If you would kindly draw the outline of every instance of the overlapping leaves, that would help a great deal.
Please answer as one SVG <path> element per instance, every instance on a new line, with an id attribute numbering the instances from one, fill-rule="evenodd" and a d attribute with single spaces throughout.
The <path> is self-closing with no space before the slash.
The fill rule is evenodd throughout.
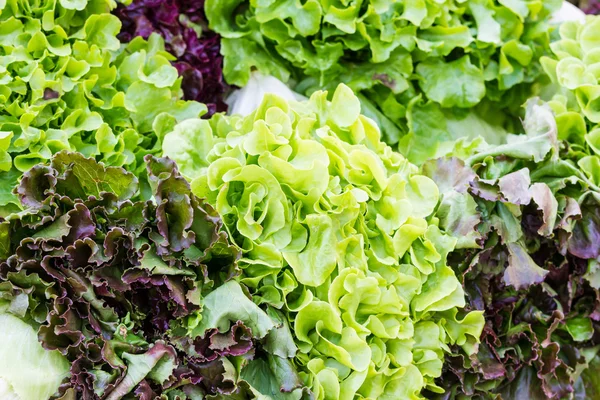
<path id="1" fill-rule="evenodd" d="M 430 217 L 438 202 L 438 189 L 431 179 L 416 173 L 416 167 L 381 141 L 379 130 L 372 120 L 360 115 L 360 101 L 346 85 L 340 85 L 329 102 L 326 92 L 316 92 L 308 102 L 288 102 L 274 95 L 267 95 L 257 110 L 246 117 L 216 115 L 209 120 L 189 120 L 181 123 L 165 137 L 162 150 L 180 164 L 184 175 L 193 178 L 192 191 L 212 204 L 222 217 L 231 236 L 243 250 L 241 281 L 250 288 L 255 303 L 268 310 L 280 310 L 283 321 L 289 321 L 297 352 L 292 352 L 303 382 L 310 387 L 317 399 L 355 398 L 422 398 L 421 389 L 443 390 L 433 382 L 440 375 L 444 357 L 450 344 L 461 346 L 468 355 L 475 351 L 483 322 L 480 312 L 465 314 L 458 310 L 464 305 L 464 291 L 452 270 L 447 266 L 446 257 L 457 241 L 446 235 Z"/>
<path id="2" fill-rule="evenodd" d="M 573 22 L 566 22 L 562 24 L 559 30 L 560 39 L 552 43 L 553 57 L 545 57 L 541 60 L 545 70 L 552 79 L 553 85 L 545 90 L 553 96 L 547 100 L 556 116 L 559 138 L 569 143 L 569 149 L 567 157 L 577 164 L 577 168 L 596 186 L 600 185 L 600 177 L 597 170 L 600 165 L 600 89 L 600 60 L 598 56 L 600 52 L 600 43 L 597 38 L 600 31 L 600 17 L 588 17 L 587 22 L 583 23 Z"/>
<path id="3" fill-rule="evenodd" d="M 532 85 L 542 74 L 538 58 L 548 50 L 550 28 L 548 22 L 551 13 L 559 8 L 561 1 L 496 1 L 488 0 L 458 1 L 454 0 L 382 1 L 369 0 L 335 1 L 314 0 L 306 1 L 273 0 L 258 2 L 238 0 L 206 0 L 206 12 L 211 28 L 221 35 L 225 78 L 232 84 L 245 85 L 253 68 L 283 80 L 297 83 L 296 91 L 309 94 L 322 88 L 334 89 L 341 81 L 359 93 L 364 113 L 378 122 L 386 142 L 391 145 L 399 143 L 401 152 L 418 164 L 434 156 L 442 143 L 460 137 L 481 135 L 481 127 L 500 137 L 494 138 L 501 142 L 503 130 L 513 131 L 518 125 L 519 106 L 531 95 Z"/>
<path id="4" fill-rule="evenodd" d="M 456 355 L 450 359 L 440 384 L 446 388 L 448 398 L 482 398 L 509 399 L 525 397 L 535 399 L 589 398 L 597 388 L 585 371 L 600 349 L 599 287 L 596 278 L 599 221 L 596 215 L 599 208 L 600 190 L 570 156 L 572 151 L 567 142 L 559 140 L 560 133 L 550 108 L 533 100 L 528 104 L 528 117 L 525 121 L 526 135 L 512 137 L 504 146 L 490 146 L 479 140 L 467 146 L 460 142 L 447 157 L 424 164 L 424 173 L 440 184 L 442 199 L 438 214 L 440 225 L 459 239 L 458 249 L 449 256 L 449 263 L 460 273 L 472 309 L 486 310 L 486 323 L 478 353 L 470 357 Z"/>
<path id="5" fill-rule="evenodd" d="M 223 59 L 220 53 L 220 40 L 218 36 L 207 28 L 207 24 L 204 14 L 204 0 L 136 0 L 127 5 L 120 3 L 114 14 L 118 16 L 124 26 L 118 36 L 121 41 L 127 43 L 137 36 L 147 39 L 153 32 L 157 32 L 164 38 L 167 51 L 177 57 L 173 64 L 182 77 L 182 88 L 185 99 L 198 101 L 207 105 L 208 111 L 207 118 L 215 112 L 226 111 L 226 106 L 222 99 L 227 87 L 223 79 L 222 68 Z"/>
<path id="6" fill-rule="evenodd" d="M 50 166 L 40 165 L 25 173 L 16 192 L 26 210 L 0 222 L 0 303 L 2 312 L 13 314 L 37 330 L 39 340 L 46 349 L 58 351 L 70 361 L 70 377 L 61 385 L 59 396 L 64 399 L 178 398 L 182 399 L 209 396 L 259 394 L 265 380 L 302 393 L 301 384 L 287 374 L 295 348 L 282 318 L 273 310 L 263 311 L 249 300 L 242 286 L 230 279 L 239 274 L 237 267 L 238 251 L 229 241 L 214 210 L 193 194 L 171 160 L 146 157 L 148 179 L 154 195 L 152 201 L 129 201 L 138 190 L 137 178 L 121 168 L 107 167 L 77 153 L 60 152 L 53 157 Z M 267 377 L 254 378 L 271 370 Z"/>
<path id="7" fill-rule="evenodd" d="M 28 2 L 9 0 L 0 3 L 0 45 L 2 49 L 0 59 L 0 206 L 4 215 L 18 206 L 18 202 L 11 192 L 22 172 L 51 158 L 52 154 L 62 150 L 77 151 L 85 155 L 99 158 L 109 165 L 125 166 L 139 174 L 144 173 L 143 156 L 160 150 L 160 135 L 165 126 L 190 117 L 197 117 L 205 112 L 205 107 L 198 103 L 180 101 L 181 81 L 175 68 L 169 64 L 173 57 L 165 51 L 159 35 L 151 36 L 148 41 L 138 38 L 122 48 L 117 37 L 121 27 L 118 18 L 108 13 L 113 3 L 107 0 L 89 1 L 40 1 Z"/>

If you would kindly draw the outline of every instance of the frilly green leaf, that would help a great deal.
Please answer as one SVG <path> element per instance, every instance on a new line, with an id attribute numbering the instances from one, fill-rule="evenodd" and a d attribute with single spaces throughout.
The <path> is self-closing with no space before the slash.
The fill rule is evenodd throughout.
<path id="1" fill-rule="evenodd" d="M 294 90 L 305 95 L 324 89 L 333 91 L 342 82 L 360 95 L 364 114 L 378 121 L 385 141 L 394 146 L 406 136 L 419 135 L 409 125 L 411 121 L 423 125 L 427 122 L 427 114 L 411 115 L 407 110 L 412 99 L 420 94 L 450 115 L 464 113 L 461 109 L 482 106 L 484 112 L 473 111 L 477 119 L 488 119 L 488 108 L 498 124 L 493 124 L 501 141 L 503 133 L 519 127 L 520 106 L 535 93 L 538 83 L 545 80 L 538 59 L 549 52 L 550 40 L 554 27 L 549 23 L 552 13 L 560 8 L 561 1 L 489 0 L 440 0 L 388 1 L 376 0 L 332 2 L 328 0 L 277 0 L 261 1 L 239 0 L 207 0 L 205 8 L 210 27 L 222 36 L 223 72 L 227 82 L 240 86 L 246 85 L 254 69 L 287 82 Z M 405 152 L 410 160 L 419 164 L 436 155 L 434 147 L 433 153 L 423 159 L 420 154 Z M 584 35 L 585 46 L 591 48 L 595 43 L 593 26 Z M 427 136 L 405 139 L 417 148 Z M 468 137 L 471 128 L 467 122 L 457 133 Z M 348 108 L 339 114 L 342 119 L 346 111 L 353 112 L 356 106 L 348 104 Z"/>

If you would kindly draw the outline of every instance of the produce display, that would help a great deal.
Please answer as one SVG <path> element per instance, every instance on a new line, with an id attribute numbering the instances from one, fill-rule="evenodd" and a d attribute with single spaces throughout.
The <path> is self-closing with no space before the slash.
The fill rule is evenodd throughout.
<path id="1" fill-rule="evenodd" d="M 0 400 L 237 400 L 600 399 L 600 18 L 596 1 L 564 3 L 560 0 L 263 0 L 0 0 Z"/>

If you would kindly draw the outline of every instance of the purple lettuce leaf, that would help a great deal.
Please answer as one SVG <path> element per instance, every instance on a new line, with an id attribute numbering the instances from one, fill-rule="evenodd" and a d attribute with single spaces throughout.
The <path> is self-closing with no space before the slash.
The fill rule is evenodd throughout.
<path id="1" fill-rule="evenodd" d="M 585 6 L 583 9 L 584 13 L 596 15 L 600 14 L 600 1 L 596 0 L 590 0 L 586 2 L 585 1 Z"/>
<path id="2" fill-rule="evenodd" d="M 600 225 L 600 204 L 596 198 L 591 198 L 580 206 L 581 214 L 581 220 L 575 226 L 573 230 L 573 234 L 568 242 L 568 252 L 583 259 L 597 259 L 600 255 Z"/>

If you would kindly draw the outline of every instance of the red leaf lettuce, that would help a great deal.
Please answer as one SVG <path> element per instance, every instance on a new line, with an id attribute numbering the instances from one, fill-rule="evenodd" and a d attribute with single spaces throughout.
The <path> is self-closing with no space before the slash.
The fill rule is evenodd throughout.
<path id="1" fill-rule="evenodd" d="M 166 158 L 145 157 L 148 181 L 154 195 L 151 201 L 131 201 L 139 191 L 137 178 L 121 168 L 107 167 L 78 153 L 59 152 L 53 157 L 50 165 L 39 165 L 26 172 L 15 191 L 26 210 L 0 221 L 0 297 L 8 311 L 37 329 L 39 340 L 46 349 L 58 351 L 71 362 L 70 376 L 60 388 L 58 396 L 63 399 L 175 398 L 227 394 L 260 393 L 243 377 L 266 365 L 277 365 L 271 370 L 293 370 L 286 354 L 280 356 L 282 345 L 271 349 L 268 342 L 284 328 L 281 320 L 255 306 L 240 285 L 231 279 L 239 273 L 237 263 L 240 253 L 230 242 L 215 211 L 192 193 L 187 182 L 179 173 L 174 162 Z M 300 387 L 299 383 L 289 386 L 282 383 L 288 393 Z"/>
<path id="2" fill-rule="evenodd" d="M 524 124 L 527 135 L 512 137 L 506 145 L 490 146 L 478 141 L 468 144 L 460 141 L 449 156 L 426 163 L 422 169 L 440 186 L 443 196 L 438 213 L 441 226 L 459 238 L 459 249 L 449 255 L 450 263 L 461 277 L 471 308 L 485 311 L 486 323 L 477 355 L 468 357 L 457 353 L 448 359 L 439 384 L 447 390 L 441 398 L 535 399 L 593 398 L 598 389 L 593 380 L 594 372 L 584 373 L 591 364 L 596 365 L 600 339 L 600 298 L 595 277 L 600 239 L 600 190 L 581 169 L 576 168 L 572 150 L 567 142 L 558 140 L 556 122 L 549 107 L 532 100 L 528 105 L 528 117 Z"/>

